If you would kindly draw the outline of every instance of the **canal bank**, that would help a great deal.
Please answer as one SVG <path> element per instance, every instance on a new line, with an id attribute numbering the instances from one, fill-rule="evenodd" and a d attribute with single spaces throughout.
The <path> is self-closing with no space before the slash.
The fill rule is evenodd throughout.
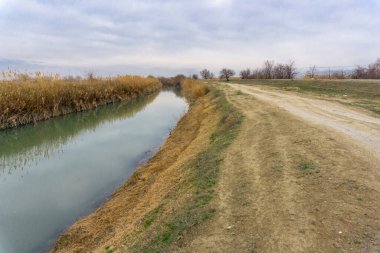
<path id="1" fill-rule="evenodd" d="M 141 162 L 151 157 L 162 144 L 188 107 L 186 101 L 173 92 L 163 91 L 163 92 L 125 102 L 99 107 L 94 110 L 70 114 L 18 128 L 0 131 L 0 200 L 2 204 L 0 211 L 0 252 L 40 252 L 51 248 L 59 234 L 77 219 L 87 215 L 98 207 L 121 185 L 130 177 Z"/>
<path id="2" fill-rule="evenodd" d="M 163 146 L 149 162 L 138 169 L 128 181 L 114 193 L 108 201 L 93 213 L 71 226 L 58 240 L 53 251 L 58 252 L 119 252 L 164 251 L 178 249 L 195 226 L 211 218 L 214 210 L 211 203 L 214 196 L 214 187 L 218 179 L 218 168 L 223 159 L 222 154 L 225 148 L 230 144 L 237 134 L 241 120 L 241 116 L 227 101 L 222 92 L 213 89 L 209 94 L 198 99 L 191 106 L 188 112 L 179 122 Z"/>

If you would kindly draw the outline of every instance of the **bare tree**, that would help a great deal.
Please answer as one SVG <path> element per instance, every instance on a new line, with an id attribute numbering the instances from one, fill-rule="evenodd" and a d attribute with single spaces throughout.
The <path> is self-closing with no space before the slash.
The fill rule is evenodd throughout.
<path id="1" fill-rule="evenodd" d="M 352 72 L 351 77 L 355 79 L 380 79 L 380 58 L 378 58 L 376 62 L 371 64 L 369 64 L 367 68 L 361 66 L 357 66 Z"/>
<path id="2" fill-rule="evenodd" d="M 286 72 L 285 65 L 281 64 L 278 64 L 273 67 L 273 78 L 276 79 L 284 79 L 286 76 Z"/>
<path id="3" fill-rule="evenodd" d="M 242 70 L 240 73 L 241 78 L 244 79 L 291 79 L 295 78 L 296 74 L 295 62 L 291 61 L 287 64 L 282 64 L 280 63 L 276 64 L 272 61 L 266 60 L 268 61 L 265 61 L 262 68 L 252 69 L 254 70 L 246 69 Z"/>
<path id="4" fill-rule="evenodd" d="M 258 69 L 253 70 L 251 76 L 252 79 L 264 79 L 264 77 L 262 69 L 256 68 Z"/>
<path id="5" fill-rule="evenodd" d="M 380 79 L 380 58 L 378 58 L 376 62 L 372 64 L 371 63 L 368 67 L 368 78 L 371 79 Z"/>
<path id="6" fill-rule="evenodd" d="M 234 71 L 231 69 L 229 69 L 225 68 L 221 70 L 220 73 L 220 79 L 226 79 L 227 83 L 229 80 L 229 79 L 235 75 L 235 71 Z"/>
<path id="7" fill-rule="evenodd" d="M 210 79 L 214 78 L 214 74 L 209 70 L 207 69 L 203 69 L 200 73 L 201 77 L 204 79 Z"/>
<path id="8" fill-rule="evenodd" d="M 314 66 L 309 67 L 309 69 L 307 73 L 307 74 L 310 78 L 314 78 L 316 73 L 316 68 L 317 70 L 316 65 L 312 65 Z"/>
<path id="9" fill-rule="evenodd" d="M 180 74 L 173 77 L 158 77 L 158 79 L 164 86 L 169 87 L 180 87 L 181 83 L 185 78 L 186 80 L 186 76 L 182 75 L 184 74 Z"/>
<path id="10" fill-rule="evenodd" d="M 186 76 L 182 74 L 180 74 L 176 75 L 173 79 L 174 85 L 178 87 L 180 86 L 182 81 L 186 79 Z"/>
<path id="11" fill-rule="evenodd" d="M 351 75 L 353 79 L 363 79 L 367 77 L 367 70 L 368 72 L 367 68 L 361 66 L 358 66 L 352 71 L 352 75 Z"/>
<path id="12" fill-rule="evenodd" d="M 262 69 L 264 76 L 264 78 L 267 79 L 272 79 L 273 74 L 272 70 L 273 71 L 274 62 L 268 60 L 264 62 L 263 71 Z"/>
<path id="13" fill-rule="evenodd" d="M 295 62 L 291 60 L 288 64 L 285 65 L 285 78 L 288 79 L 294 79 L 294 78 L 296 75 L 297 74 L 295 66 Z"/>
<path id="14" fill-rule="evenodd" d="M 241 71 L 240 74 L 241 78 L 244 79 L 249 79 L 251 76 L 251 71 L 248 67 L 247 69 Z"/>

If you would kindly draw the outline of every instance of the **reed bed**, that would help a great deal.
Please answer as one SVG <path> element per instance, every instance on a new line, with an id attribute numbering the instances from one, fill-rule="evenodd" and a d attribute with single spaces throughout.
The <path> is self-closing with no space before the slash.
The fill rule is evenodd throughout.
<path id="1" fill-rule="evenodd" d="M 97 106 L 115 102 L 129 100 L 136 97 L 152 93 L 159 90 L 162 85 L 156 78 L 146 78 L 135 76 L 120 76 L 111 78 L 95 78 L 90 75 L 87 79 L 81 80 L 67 80 L 59 78 L 59 76 L 42 76 L 38 74 L 32 78 L 27 75 L 15 75 L 13 79 L 5 78 L 0 82 L 0 130 L 48 119 L 57 116 L 96 108 Z"/>
<path id="2" fill-rule="evenodd" d="M 187 98 L 191 100 L 195 100 L 200 97 L 205 95 L 209 92 L 208 91 L 207 87 L 203 84 L 195 80 L 191 79 L 186 79 L 182 81 L 181 86 L 183 90 L 184 94 Z"/>

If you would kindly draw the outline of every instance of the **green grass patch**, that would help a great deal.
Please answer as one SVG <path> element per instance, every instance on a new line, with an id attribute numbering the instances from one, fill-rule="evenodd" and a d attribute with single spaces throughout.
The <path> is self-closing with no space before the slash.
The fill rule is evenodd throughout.
<path id="1" fill-rule="evenodd" d="M 160 214 L 162 213 L 163 209 L 163 205 L 160 205 L 160 206 L 154 209 L 145 216 L 143 221 L 143 225 L 145 229 L 149 228 L 155 221 Z"/>
<path id="2" fill-rule="evenodd" d="M 216 130 L 210 137 L 210 144 L 206 149 L 199 152 L 197 156 L 186 165 L 186 170 L 190 172 L 191 176 L 189 181 L 186 186 L 191 193 L 183 206 L 173 211 L 169 218 L 164 221 L 159 222 L 153 226 L 153 222 L 160 213 L 160 211 L 152 211 L 144 220 L 144 227 L 148 228 L 152 225 L 152 236 L 146 240 L 135 245 L 133 251 L 136 252 L 168 252 L 175 248 L 181 248 L 183 242 L 182 238 L 191 230 L 213 217 L 216 212 L 210 204 L 216 194 L 214 187 L 218 181 L 220 166 L 223 160 L 223 152 L 232 142 L 236 137 L 240 128 L 239 127 L 243 118 L 241 113 L 228 102 L 223 91 L 210 86 L 210 91 L 213 97 L 217 99 L 217 103 L 223 114 Z"/>
<path id="3" fill-rule="evenodd" d="M 68 235 L 64 235 L 62 236 L 58 239 L 57 244 L 60 247 L 68 246 L 67 245 L 70 239 L 70 236 Z"/>
<path id="4" fill-rule="evenodd" d="M 319 173 L 320 171 L 312 162 L 308 162 L 304 161 L 304 162 L 299 163 L 298 168 L 298 170 L 306 174 L 312 174 Z"/>
<path id="5" fill-rule="evenodd" d="M 360 100 L 353 103 L 353 105 L 358 106 L 371 111 L 376 114 L 380 114 L 380 101 L 376 100 L 377 101 Z"/>

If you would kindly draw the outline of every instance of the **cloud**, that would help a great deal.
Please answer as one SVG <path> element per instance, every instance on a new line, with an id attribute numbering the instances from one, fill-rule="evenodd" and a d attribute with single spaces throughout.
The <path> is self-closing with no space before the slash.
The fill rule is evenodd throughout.
<path id="1" fill-rule="evenodd" d="M 231 4 L 231 1 L 229 0 L 208 0 L 210 5 L 216 7 L 229 7 L 227 6 Z"/>
<path id="2" fill-rule="evenodd" d="M 348 0 L 332 1 L 270 0 L 266 1 L 250 0 L 195 0 L 191 1 L 179 0 L 115 0 L 101 1 L 69 0 L 65 1 L 51 0 L 0 0 L 0 55 L 5 59 L 26 62 L 41 62 L 53 68 L 86 69 L 90 68 L 109 69 L 113 66 L 133 66 L 137 70 L 153 69 L 159 71 L 176 69 L 186 71 L 207 67 L 215 69 L 225 66 L 237 68 L 258 66 L 265 58 L 280 61 L 295 60 L 298 66 L 306 66 L 314 64 L 326 66 L 339 65 L 365 64 L 374 60 L 380 52 L 380 31 L 377 27 L 380 22 L 380 4 L 377 0 L 360 1 Z"/>

